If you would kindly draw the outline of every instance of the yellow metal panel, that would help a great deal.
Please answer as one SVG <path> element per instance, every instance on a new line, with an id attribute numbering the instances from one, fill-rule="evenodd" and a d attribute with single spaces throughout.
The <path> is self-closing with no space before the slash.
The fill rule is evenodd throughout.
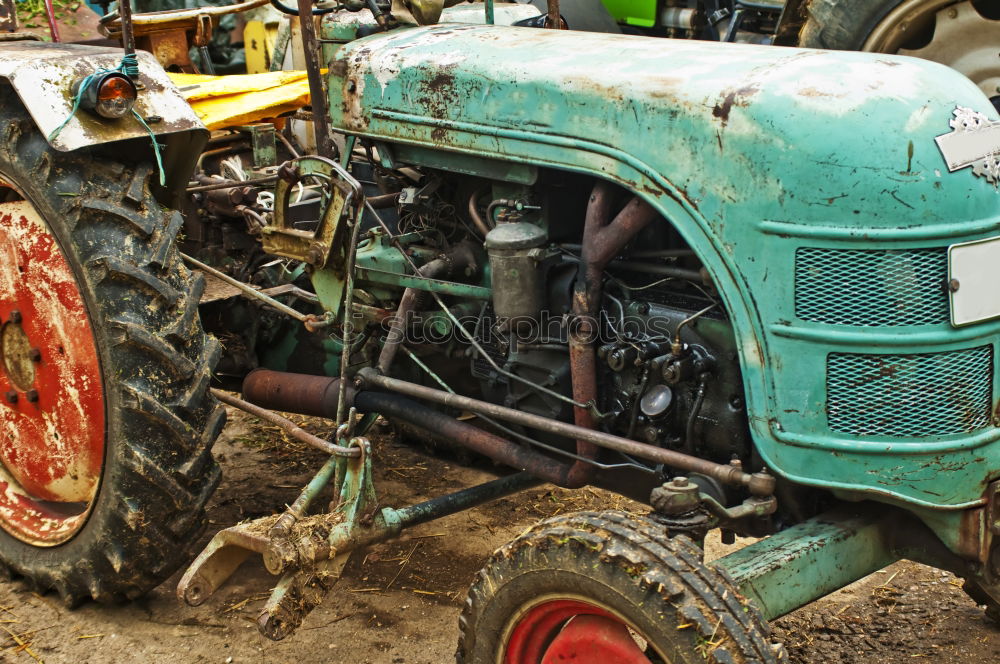
<path id="1" fill-rule="evenodd" d="M 183 95 L 189 102 L 228 95 L 276 89 L 306 79 L 306 71 L 280 71 L 254 74 L 218 76 L 210 76 L 174 73 L 168 74 L 180 89 Z"/>
<path id="2" fill-rule="evenodd" d="M 275 72 L 217 77 L 185 74 L 168 74 L 208 129 L 220 129 L 277 117 L 282 114 L 294 111 L 309 103 L 309 90 L 305 72 Z"/>
<path id="3" fill-rule="evenodd" d="M 267 29 L 262 21 L 249 21 L 244 28 L 244 42 L 247 72 L 253 74 L 268 72 L 270 68 L 270 58 Z"/>

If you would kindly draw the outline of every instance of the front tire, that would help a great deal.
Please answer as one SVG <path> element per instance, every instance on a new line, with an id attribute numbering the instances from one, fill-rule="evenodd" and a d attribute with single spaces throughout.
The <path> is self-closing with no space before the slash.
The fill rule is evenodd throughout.
<path id="1" fill-rule="evenodd" d="M 204 507 L 221 477 L 210 450 L 225 421 L 225 409 L 206 392 L 221 347 L 203 332 L 196 308 L 205 283 L 182 265 L 173 242 L 182 222 L 178 213 L 163 210 L 150 193 L 149 180 L 156 170 L 148 164 L 119 163 L 102 147 L 61 154 L 46 144 L 13 92 L 0 86 L 0 367 L 0 562 L 29 580 L 37 590 L 56 589 L 70 606 L 87 597 L 106 602 L 137 597 L 162 582 L 184 562 L 204 522 Z"/>
<path id="2" fill-rule="evenodd" d="M 686 537 L 667 538 L 663 528 L 648 518 L 611 512 L 585 512 L 549 518 L 495 552 L 471 586 L 460 621 L 459 664 L 545 664 L 562 660 L 586 664 L 616 661 L 620 664 L 704 664 L 708 662 L 735 664 L 772 664 L 786 660 L 783 648 L 768 641 L 768 625 L 723 574 L 701 563 L 701 551 Z"/>

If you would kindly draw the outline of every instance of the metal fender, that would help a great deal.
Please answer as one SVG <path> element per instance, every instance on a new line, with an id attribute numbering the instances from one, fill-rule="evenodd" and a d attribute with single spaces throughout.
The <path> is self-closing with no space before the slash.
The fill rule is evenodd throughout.
<path id="1" fill-rule="evenodd" d="M 55 44 L 36 41 L 0 42 L 0 77 L 8 81 L 30 114 L 40 132 L 47 137 L 72 114 L 74 100 L 72 90 L 73 83 L 100 69 L 115 69 L 119 64 L 123 53 L 120 49 L 69 44 Z M 167 192 L 171 193 L 184 186 L 196 159 L 208 137 L 208 131 L 151 54 L 139 51 L 139 93 L 135 109 L 145 120 L 161 145 Z M 57 135 L 48 142 L 58 151 L 67 151 L 131 139 L 146 139 L 142 147 L 151 151 L 148 132 L 133 115 L 115 121 L 99 118 L 81 110 L 77 112 Z"/>

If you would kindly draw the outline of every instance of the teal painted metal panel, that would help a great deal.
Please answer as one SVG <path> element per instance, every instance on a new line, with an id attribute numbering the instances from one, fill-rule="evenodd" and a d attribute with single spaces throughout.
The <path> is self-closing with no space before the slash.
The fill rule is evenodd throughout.
<path id="1" fill-rule="evenodd" d="M 796 255 L 799 250 L 939 251 L 953 243 L 1000 235 L 1000 198 L 994 186 L 967 169 L 949 173 L 933 139 L 946 132 L 955 106 L 970 107 L 996 119 L 996 112 L 975 85 L 946 67 L 911 58 L 483 26 L 448 26 L 401 30 L 341 46 L 331 63 L 329 84 L 334 126 L 348 133 L 464 154 L 588 173 L 617 181 L 650 200 L 698 252 L 724 299 L 736 327 L 753 434 L 760 453 L 775 471 L 796 481 L 934 509 L 963 509 L 980 503 L 988 478 L 1000 475 L 1000 433 L 994 424 L 949 434 L 914 437 L 839 434 L 828 425 L 825 372 L 830 354 L 859 353 L 910 356 L 993 347 L 994 378 L 1000 322 L 984 323 L 957 330 L 944 321 L 914 324 L 846 325 L 802 319 L 796 313 Z M 884 274 L 863 274 L 857 288 L 892 289 Z M 983 385 L 995 407 L 999 387 Z"/>
<path id="2" fill-rule="evenodd" d="M 773 620 L 887 566 L 900 558 L 892 550 L 890 536 L 893 520 L 890 514 L 879 514 L 870 510 L 859 514 L 841 513 L 822 515 L 750 545 L 713 563 L 728 572 L 744 595 L 752 600 L 763 612 L 767 620 Z"/>

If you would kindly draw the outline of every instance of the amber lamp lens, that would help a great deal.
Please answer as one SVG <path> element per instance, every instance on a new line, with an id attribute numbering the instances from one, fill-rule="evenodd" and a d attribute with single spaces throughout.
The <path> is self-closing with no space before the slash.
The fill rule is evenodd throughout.
<path id="1" fill-rule="evenodd" d="M 137 95 L 135 86 L 127 77 L 118 75 L 112 75 L 101 81 L 97 92 L 97 99 L 94 110 L 101 116 L 112 119 L 124 117 L 131 111 Z"/>
<path id="2" fill-rule="evenodd" d="M 134 100 L 136 96 L 136 91 L 132 84 L 123 77 L 110 77 L 103 82 L 98 93 L 98 101 L 108 101 L 125 98 L 124 99 Z"/>

